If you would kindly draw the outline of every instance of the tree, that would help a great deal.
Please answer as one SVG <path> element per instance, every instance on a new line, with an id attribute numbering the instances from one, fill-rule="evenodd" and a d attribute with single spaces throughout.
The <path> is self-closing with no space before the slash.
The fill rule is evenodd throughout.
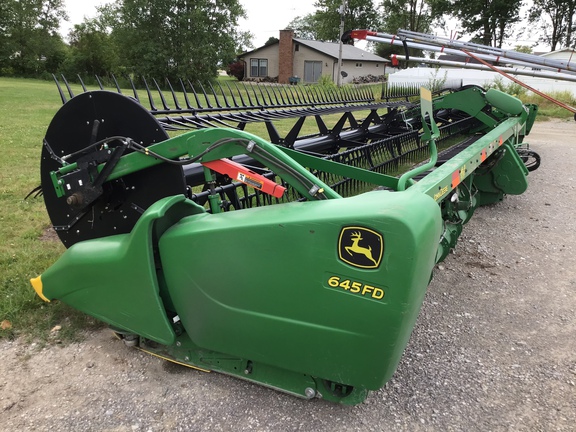
<path id="1" fill-rule="evenodd" d="M 533 4 L 529 11 L 528 18 L 529 22 L 534 23 L 538 23 L 543 32 L 543 40 L 550 45 L 552 51 L 556 50 L 558 46 L 563 46 L 570 47 L 572 44 L 572 35 L 574 24 L 574 17 L 576 10 L 576 0 L 534 0 Z"/>
<path id="2" fill-rule="evenodd" d="M 269 37 L 269 39 L 265 42 L 264 46 L 266 46 L 274 44 L 280 41 L 279 40 L 279 39 L 275 37 Z"/>
<path id="3" fill-rule="evenodd" d="M 438 0 L 436 5 L 441 11 L 449 14 L 459 19 L 463 28 L 463 30 L 473 35 L 480 43 L 490 46 L 501 47 L 505 37 L 508 36 L 512 25 L 520 21 L 519 11 L 522 4 L 522 0 Z"/>
<path id="4" fill-rule="evenodd" d="M 7 1 L 2 1 L 0 4 L 0 75 L 11 75 L 10 58 L 15 51 L 11 38 L 10 30 L 11 26 L 13 10 L 12 11 L 13 2 Z"/>
<path id="5" fill-rule="evenodd" d="M 437 3 L 433 0 L 383 0 L 381 4 L 383 29 L 388 32 L 394 34 L 400 29 L 426 33 L 430 31 L 432 24 L 442 17 L 442 13 L 435 7 Z"/>
<path id="6" fill-rule="evenodd" d="M 247 31 L 239 31 L 234 38 L 236 46 L 236 53 L 241 53 L 251 49 L 255 48 L 253 41 L 254 36 L 251 32 Z"/>
<path id="7" fill-rule="evenodd" d="M 295 30 L 295 35 L 301 38 L 315 40 L 338 41 L 341 18 L 340 11 L 342 0 L 319 0 L 314 4 L 317 9 L 314 13 L 306 15 L 302 17 L 298 17 L 288 24 L 288 28 Z M 372 0 L 347 0 L 347 6 L 343 15 L 346 30 L 347 29 L 374 28 L 378 25 L 378 13 Z"/>
<path id="8" fill-rule="evenodd" d="M 342 4 L 342 0 L 318 0 L 315 4 L 316 9 L 314 23 L 317 28 L 318 39 L 329 41 L 338 41 L 341 17 L 340 12 L 340 8 Z M 375 28 L 379 21 L 377 8 L 372 0 L 347 0 L 347 4 L 343 16 L 346 29 L 368 29 Z"/>
<path id="9" fill-rule="evenodd" d="M 9 70 L 13 74 L 20 76 L 37 76 L 46 71 L 53 72 L 65 58 L 65 46 L 58 32 L 60 20 L 67 18 L 63 5 L 63 0 L 3 0 L 0 9 L 0 30 L 1 34 L 0 65 L 5 73 Z"/>
<path id="10" fill-rule="evenodd" d="M 84 23 L 74 26 L 73 30 L 69 32 L 70 52 L 68 58 L 65 64 L 65 68 L 69 74 L 79 74 L 92 76 L 97 75 L 102 76 L 116 71 L 118 64 L 118 56 L 116 52 L 116 48 L 109 34 L 103 26 L 96 20 L 86 20 Z"/>
<path id="11" fill-rule="evenodd" d="M 239 41 L 245 40 L 245 35 L 236 31 L 237 21 L 246 14 L 238 0 L 127 0 L 116 0 L 116 2 L 101 10 L 105 21 L 112 29 L 112 36 L 124 65 L 129 71 L 139 75 L 172 78 L 187 77 L 197 80 L 206 81 L 216 76 L 218 67 L 229 63 L 236 55 Z"/>
<path id="12" fill-rule="evenodd" d="M 438 0 L 383 0 L 381 4 L 382 16 L 382 22 L 381 26 L 382 30 L 388 33 L 396 34 L 399 29 L 407 30 L 424 33 L 430 32 L 433 24 L 440 21 L 443 15 L 443 9 L 437 6 Z M 376 47 L 377 54 L 383 57 L 387 57 L 391 54 L 396 53 L 404 53 L 403 47 L 396 47 L 385 44 L 378 44 Z"/>
<path id="13" fill-rule="evenodd" d="M 517 45 L 514 47 L 514 51 L 521 53 L 532 54 L 533 52 L 532 48 L 531 46 L 523 45 Z"/>
<path id="14" fill-rule="evenodd" d="M 304 39 L 313 40 L 319 40 L 318 27 L 316 20 L 316 14 L 312 13 L 301 17 L 299 16 L 294 19 L 288 24 L 287 28 L 294 30 L 295 37 Z"/>

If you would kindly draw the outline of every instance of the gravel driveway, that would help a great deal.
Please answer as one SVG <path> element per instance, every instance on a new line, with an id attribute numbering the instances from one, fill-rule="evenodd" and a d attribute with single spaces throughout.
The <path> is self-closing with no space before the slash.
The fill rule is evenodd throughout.
<path id="1" fill-rule="evenodd" d="M 321 400 L 306 401 L 216 373 L 204 373 L 174 365 L 124 346 L 107 330 L 89 334 L 83 343 L 39 349 L 20 340 L 0 342 L 0 430 L 5 431 L 301 431 L 576 431 L 576 192 L 574 184 L 576 153 L 576 123 L 572 121 L 538 122 L 528 141 L 542 157 L 542 167 L 530 175 L 530 190 L 523 195 L 507 197 L 503 203 L 479 209 L 465 229 L 457 249 L 437 269 L 411 340 L 393 379 L 382 390 L 371 393 L 365 403 L 355 407 L 338 406 Z"/>

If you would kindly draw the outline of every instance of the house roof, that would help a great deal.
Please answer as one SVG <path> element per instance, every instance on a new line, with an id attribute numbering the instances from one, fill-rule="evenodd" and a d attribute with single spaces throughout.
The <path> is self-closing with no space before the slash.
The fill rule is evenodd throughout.
<path id="1" fill-rule="evenodd" d="M 384 63 L 388 63 L 391 61 L 351 45 L 343 44 L 342 49 L 342 59 L 345 61 L 364 61 Z M 297 38 L 293 38 L 293 43 L 297 43 L 329 56 L 337 60 L 339 57 L 339 43 L 333 42 L 324 42 Z M 274 43 L 257 48 L 243 53 L 239 56 L 242 57 L 273 45 L 278 45 L 279 41 Z"/>
<path id="2" fill-rule="evenodd" d="M 544 54 L 540 54 L 541 57 L 545 57 L 561 53 L 576 53 L 576 50 L 575 50 L 571 48 L 566 48 L 562 49 L 545 53 Z"/>
<path id="3" fill-rule="evenodd" d="M 346 44 L 343 44 L 342 49 L 342 59 L 350 61 L 359 61 L 384 62 L 390 62 L 388 60 L 369 52 L 363 50 L 354 46 Z M 339 43 L 331 42 L 325 42 L 296 38 L 292 41 L 306 46 L 314 50 L 318 51 L 335 59 L 339 59 Z"/>

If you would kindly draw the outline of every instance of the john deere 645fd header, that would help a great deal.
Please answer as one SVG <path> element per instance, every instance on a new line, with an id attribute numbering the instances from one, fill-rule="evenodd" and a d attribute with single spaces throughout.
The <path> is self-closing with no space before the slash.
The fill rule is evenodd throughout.
<path id="1" fill-rule="evenodd" d="M 419 105 L 386 90 L 380 103 L 364 88 L 325 92 L 302 86 L 257 86 L 199 89 L 182 80 L 180 96 L 172 89 L 173 108 L 162 93 L 146 89 L 150 107 L 143 106 L 135 89 L 133 97 L 104 90 L 86 91 L 68 100 L 62 90 L 63 105 L 48 127 L 42 150 L 41 181 L 47 210 L 57 233 L 68 248 L 59 260 L 31 283 L 40 297 L 48 302 L 56 298 L 109 324 L 126 343 L 167 359 L 205 371 L 222 372 L 305 398 L 318 397 L 347 404 L 361 403 L 369 391 L 381 388 L 394 372 L 414 326 L 435 264 L 445 258 L 477 206 L 502 200 L 505 194 L 522 194 L 527 188 L 527 164 L 534 166 L 539 158 L 522 144 L 534 121 L 536 109 L 500 91 L 471 87 L 433 92 L 423 89 Z M 253 121 L 265 122 L 270 136 L 266 140 L 242 130 Z M 274 126 L 278 118 L 296 118 L 293 129 L 282 137 Z M 318 133 L 302 136 L 299 132 L 306 117 L 315 117 Z M 326 126 L 324 114 L 342 114 L 333 127 Z M 166 130 L 193 129 L 169 138 Z M 437 153 L 437 143 L 447 149 Z"/>

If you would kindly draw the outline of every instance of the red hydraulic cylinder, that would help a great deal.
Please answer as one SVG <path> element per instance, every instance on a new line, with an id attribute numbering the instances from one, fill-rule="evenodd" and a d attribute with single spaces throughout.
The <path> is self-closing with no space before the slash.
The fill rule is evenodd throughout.
<path id="1" fill-rule="evenodd" d="M 228 159 L 221 159 L 207 162 L 202 162 L 203 165 L 214 171 L 228 176 L 233 180 L 239 181 L 247 185 L 277 198 L 281 198 L 285 192 L 286 188 L 245 167 L 240 164 Z"/>

